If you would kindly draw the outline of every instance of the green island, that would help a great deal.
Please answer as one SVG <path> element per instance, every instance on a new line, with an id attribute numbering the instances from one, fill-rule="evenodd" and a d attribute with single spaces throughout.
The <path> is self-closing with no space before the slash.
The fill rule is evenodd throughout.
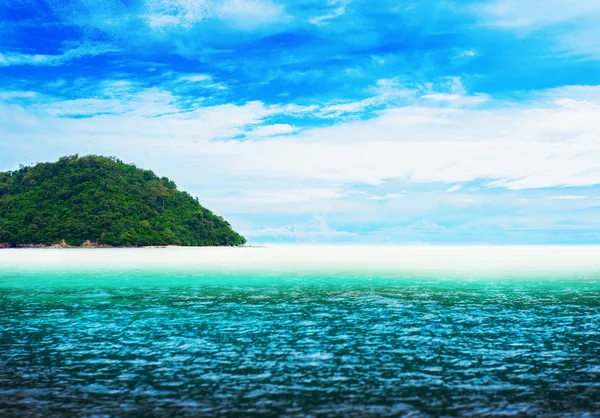
<path id="1" fill-rule="evenodd" d="M 186 192 L 177 190 L 176 183 L 165 177 L 160 178 L 151 171 L 141 169 L 132 164 L 126 164 L 114 157 L 90 156 L 80 157 L 76 155 L 61 158 L 55 163 L 41 163 L 7 172 L 0 172 L 0 247 L 71 246 L 96 247 L 130 247 L 175 245 L 180 246 L 237 246 L 245 243 L 246 239 L 232 229 L 228 222 L 200 205 L 197 199 Z"/>

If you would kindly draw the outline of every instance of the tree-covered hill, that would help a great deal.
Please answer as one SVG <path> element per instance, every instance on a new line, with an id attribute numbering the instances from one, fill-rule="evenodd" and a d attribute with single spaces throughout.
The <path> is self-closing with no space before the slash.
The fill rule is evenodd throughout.
<path id="1" fill-rule="evenodd" d="M 201 246 L 240 245 L 246 242 L 245 238 L 232 230 L 229 223 L 200 205 L 189 193 L 178 191 L 174 182 L 165 177 L 159 178 L 151 171 L 143 170 L 114 158 L 95 156 L 71 156 L 62 158 L 56 163 L 40 163 L 34 166 L 21 168 L 17 171 L 0 173 L 0 244 L 15 246 L 36 244 L 51 245 L 64 241 L 69 245 L 78 246 L 89 240 L 100 245 L 117 246 L 177 245 L 188 246 Z"/>

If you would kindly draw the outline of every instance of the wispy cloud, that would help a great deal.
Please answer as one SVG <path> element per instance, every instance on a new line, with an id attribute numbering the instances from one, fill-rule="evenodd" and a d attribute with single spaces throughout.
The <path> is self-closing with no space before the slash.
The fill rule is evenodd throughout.
<path id="1" fill-rule="evenodd" d="M 272 228 L 274 227 L 255 227 L 246 234 L 253 239 L 257 239 L 266 238 L 270 240 L 289 242 L 299 242 L 304 243 L 330 241 L 329 242 L 341 241 L 346 242 L 350 239 L 357 236 L 357 234 L 350 232 L 331 228 L 328 224 L 325 215 L 321 214 L 317 214 L 308 223 L 301 225 L 294 225 Z"/>
<path id="2" fill-rule="evenodd" d="M 487 2 L 477 4 L 473 7 L 486 18 L 488 24 L 504 28 L 521 28 L 527 30 L 535 30 L 546 26 L 553 25 L 570 21 L 577 19 L 588 19 L 593 16 L 600 14 L 600 3 L 593 1 L 574 2 L 567 0 L 530 0 L 526 2 L 522 2 L 517 0 L 492 0 Z"/>
<path id="3" fill-rule="evenodd" d="M 588 197 L 590 196 L 578 195 L 558 195 L 554 196 L 552 196 L 548 197 L 551 199 L 558 200 L 582 200 L 590 198 Z"/>
<path id="4" fill-rule="evenodd" d="M 185 81 L 194 83 L 210 81 L 212 80 L 212 76 L 211 76 L 207 74 L 191 74 L 193 75 L 188 75 L 182 76 L 178 78 L 178 81 Z"/>
<path id="5" fill-rule="evenodd" d="M 0 67 L 19 66 L 59 66 L 74 60 L 82 58 L 114 53 L 119 50 L 113 46 L 104 44 L 84 44 L 77 47 L 66 50 L 58 54 L 32 54 L 17 52 L 0 52 Z"/>
<path id="6" fill-rule="evenodd" d="M 366 198 L 369 200 L 374 200 L 385 201 L 400 198 L 404 196 L 403 194 L 393 193 L 389 193 L 385 195 L 370 195 Z"/>
<path id="7" fill-rule="evenodd" d="M 526 35 L 533 32 L 543 32 L 547 38 L 554 41 L 556 48 L 565 52 L 596 56 L 600 56 L 600 32 L 597 23 L 600 18 L 600 3 L 596 1 L 588 1 L 574 2 L 566 0 L 533 0 L 525 2 L 514 0 L 492 0 L 482 4 L 477 4 L 474 8 L 478 16 L 482 17 L 484 23 L 493 27 L 516 31 L 522 35 Z"/>
<path id="8" fill-rule="evenodd" d="M 205 21 L 216 19 L 239 29 L 251 29 L 280 20 L 284 17 L 284 10 L 282 6 L 270 0 L 226 0 L 222 1 L 210 0 L 205 1 L 191 0 L 146 0 L 140 12 L 140 17 L 149 27 L 156 30 L 179 29 L 190 29 Z"/>
<path id="9" fill-rule="evenodd" d="M 222 3 L 218 12 L 221 19 L 230 24 L 238 28 L 245 29 L 251 29 L 275 22 L 285 19 L 284 7 L 270 0 L 229 0 Z"/>
<path id="10" fill-rule="evenodd" d="M 309 18 L 309 22 L 315 25 L 322 25 L 327 23 L 327 21 L 331 20 L 343 15 L 346 11 L 346 7 L 350 2 L 350 0 L 329 0 L 330 10 L 326 13 L 322 15 L 317 16 Z"/>
<path id="11" fill-rule="evenodd" d="M 296 129 L 292 125 L 286 124 L 273 124 L 271 125 L 266 125 L 258 127 L 252 130 L 250 134 L 250 138 L 262 138 L 278 136 L 285 135 L 293 133 Z"/>

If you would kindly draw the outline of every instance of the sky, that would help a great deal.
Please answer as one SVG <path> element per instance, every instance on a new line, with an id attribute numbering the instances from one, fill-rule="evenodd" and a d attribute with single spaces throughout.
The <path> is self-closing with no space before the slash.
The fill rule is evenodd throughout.
<path id="1" fill-rule="evenodd" d="M 445 244 L 600 244 L 600 25 L 600 0 L 375 1 L 361 0 L 0 0 L 0 171 L 74 154 L 114 156 L 173 179 L 180 188 L 198 197 L 202 204 L 225 218 L 252 243 Z"/>

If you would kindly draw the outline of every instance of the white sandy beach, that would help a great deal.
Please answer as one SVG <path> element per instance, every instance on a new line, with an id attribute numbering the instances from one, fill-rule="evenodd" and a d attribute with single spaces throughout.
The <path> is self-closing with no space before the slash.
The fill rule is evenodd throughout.
<path id="1" fill-rule="evenodd" d="M 336 271 L 340 270 L 359 271 L 421 272 L 502 273 L 518 272 L 561 273 L 596 273 L 600 272 L 600 246 L 296 246 L 243 247 L 218 247 L 188 248 L 182 247 L 123 249 L 8 249 L 0 251 L 0 269 L 5 270 L 41 270 L 152 269 L 203 271 L 250 271 L 254 270 L 293 271 Z"/>

